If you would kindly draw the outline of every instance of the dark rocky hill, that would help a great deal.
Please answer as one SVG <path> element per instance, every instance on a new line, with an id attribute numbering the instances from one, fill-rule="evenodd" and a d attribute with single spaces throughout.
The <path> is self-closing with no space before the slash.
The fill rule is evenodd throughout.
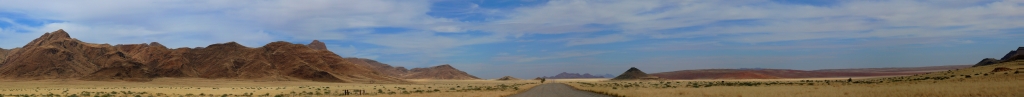
<path id="1" fill-rule="evenodd" d="M 286 42 L 273 42 L 257 48 L 249 48 L 234 42 L 223 43 L 210 45 L 204 48 L 183 48 L 169 49 L 158 43 L 114 45 L 86 43 L 72 38 L 63 29 L 45 34 L 29 43 L 20 49 L 12 51 L 0 66 L 0 78 L 20 80 L 57 79 L 106 80 L 148 81 L 154 78 L 165 77 L 194 78 L 223 79 L 278 80 L 304 80 L 328 82 L 390 83 L 405 83 L 405 80 L 394 78 L 372 70 L 365 66 L 350 63 L 340 56 L 326 50 L 318 50 L 302 44 L 294 44 Z"/>
<path id="2" fill-rule="evenodd" d="M 642 71 L 634 67 L 632 67 L 626 71 L 618 76 L 610 80 L 660 80 L 663 79 L 657 76 L 649 75 Z"/>

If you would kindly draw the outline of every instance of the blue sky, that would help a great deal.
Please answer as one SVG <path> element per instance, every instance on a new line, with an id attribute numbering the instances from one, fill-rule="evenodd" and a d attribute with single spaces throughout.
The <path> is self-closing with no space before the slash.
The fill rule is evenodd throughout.
<path id="1" fill-rule="evenodd" d="M 1015 0 L 862 0 L 849 1 L 829 0 L 626 0 L 566 0 L 562 1 L 530 0 L 293 0 L 194 1 L 132 0 L 64 1 L 60 0 L 0 0 L 0 48 L 17 48 L 46 32 L 64 29 L 75 38 L 92 43 L 127 44 L 158 42 L 170 47 L 204 47 L 210 44 L 234 41 L 250 47 L 259 47 L 274 41 L 286 41 L 305 44 L 313 40 L 326 41 L 330 50 L 344 57 L 357 57 L 374 59 L 388 64 L 412 68 L 448 64 L 474 75 L 489 79 L 508 75 L 523 78 L 554 75 L 561 72 L 603 74 L 619 74 L 630 67 L 636 67 L 650 73 L 692 69 L 731 68 L 774 68 L 806 70 L 840 68 L 901 67 L 972 64 L 985 57 L 998 57 L 1019 46 L 1024 46 L 1024 13 L 1024 2 Z"/>

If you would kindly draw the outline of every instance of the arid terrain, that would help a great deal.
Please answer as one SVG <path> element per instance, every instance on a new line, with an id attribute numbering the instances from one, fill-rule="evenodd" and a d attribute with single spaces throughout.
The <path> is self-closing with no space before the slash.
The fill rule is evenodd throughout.
<path id="1" fill-rule="evenodd" d="M 1024 96 L 1024 82 L 1024 73 L 1019 73 L 1024 66 L 1024 61 L 1014 61 L 991 65 L 953 70 L 906 76 L 847 78 L 813 78 L 791 79 L 762 79 L 730 80 L 726 79 L 720 80 L 658 80 L 636 81 L 605 81 L 597 80 L 565 81 L 570 85 L 583 90 L 622 96 L 635 97 L 676 97 L 699 96 L 734 97 L 761 96 L 786 97 L 829 97 L 842 96 L 865 97 L 887 97 L 891 96 L 910 97 L 1015 97 Z"/>
<path id="2" fill-rule="evenodd" d="M 683 70 L 667 72 L 663 72 L 651 74 L 662 78 L 671 79 L 770 79 L 793 78 L 819 78 L 842 77 L 860 77 L 883 76 L 887 76 L 910 75 L 949 70 L 971 67 L 971 65 L 950 65 L 946 66 L 937 66 L 915 67 L 885 68 L 868 68 L 846 69 L 838 69 L 806 70 L 774 69 L 711 69 L 689 70 Z"/>
<path id="3" fill-rule="evenodd" d="M 5 96 L 25 95 L 30 96 L 43 96 L 52 95 L 69 96 L 73 95 L 90 97 L 107 95 L 114 96 L 133 96 L 138 95 L 144 97 L 154 96 L 161 97 L 196 96 L 222 96 L 226 95 L 232 97 L 242 96 L 246 97 L 251 96 L 353 96 L 357 97 L 366 96 L 411 97 L 449 97 L 453 96 L 480 97 L 491 97 L 509 95 L 525 90 L 537 85 L 537 81 L 499 81 L 477 80 L 410 80 L 412 84 L 371 84 L 349 83 L 337 83 L 302 81 L 259 81 L 189 78 L 159 78 L 149 82 L 122 82 L 100 81 L 60 80 L 26 81 L 0 81 L 0 93 Z"/>

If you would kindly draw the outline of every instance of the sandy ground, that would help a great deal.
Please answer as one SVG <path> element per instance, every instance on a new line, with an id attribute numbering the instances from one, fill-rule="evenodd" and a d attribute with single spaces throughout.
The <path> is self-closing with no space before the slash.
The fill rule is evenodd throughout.
<path id="1" fill-rule="evenodd" d="M 506 97 L 612 97 L 612 96 L 601 94 L 593 93 L 593 92 L 577 90 L 570 86 L 563 83 L 548 83 L 540 85 L 534 87 L 525 92 L 512 95 Z"/>
<path id="2" fill-rule="evenodd" d="M 903 76 L 854 77 L 850 83 L 846 80 L 852 78 L 812 78 L 790 79 L 754 79 L 732 80 L 728 79 L 690 80 L 666 80 L 644 81 L 611 81 L 589 80 L 569 80 L 561 81 L 579 89 L 593 92 L 631 97 L 690 97 L 694 96 L 707 97 L 836 97 L 1024 97 L 1024 77 L 1024 73 L 1014 73 L 1024 71 L 1024 69 L 1017 69 L 1009 71 L 992 72 L 996 67 L 1015 68 L 1024 68 L 1024 61 L 1017 61 L 994 65 L 928 73 L 924 74 Z M 757 83 L 762 85 L 749 85 L 749 83 Z M 763 85 L 765 83 L 776 83 L 768 85 Z"/>
<path id="3" fill-rule="evenodd" d="M 232 96 L 243 96 L 247 95 L 260 96 L 343 96 L 368 96 L 391 97 L 453 96 L 470 97 L 492 97 L 509 95 L 523 91 L 537 85 L 539 81 L 522 80 L 516 81 L 472 80 L 409 80 L 415 83 L 405 84 L 370 84 L 348 83 L 333 83 L 298 81 L 254 81 L 188 78 L 160 78 L 150 82 L 119 82 L 64 80 L 18 81 L 0 81 L 0 94 L 9 96 L 16 95 L 61 95 L 66 96 L 71 95 L 86 96 L 82 94 L 93 96 L 99 95 L 128 96 L 133 96 L 137 95 L 145 97 L 150 96 L 221 96 L 225 95 Z M 359 95 L 356 90 L 365 91 Z M 349 94 L 344 94 L 347 89 Z"/>

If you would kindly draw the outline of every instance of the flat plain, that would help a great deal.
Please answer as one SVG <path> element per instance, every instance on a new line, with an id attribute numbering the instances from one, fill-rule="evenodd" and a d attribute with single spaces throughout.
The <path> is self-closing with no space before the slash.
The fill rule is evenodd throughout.
<path id="1" fill-rule="evenodd" d="M 442 96 L 451 97 L 492 97 L 509 95 L 523 91 L 536 85 L 540 81 L 529 81 L 525 80 L 517 81 L 471 80 L 409 80 L 413 83 L 401 84 L 371 84 L 349 83 L 334 83 L 303 81 L 255 81 L 188 78 L 161 78 L 148 82 L 125 82 L 62 80 L 16 81 L 0 81 L 0 94 L 7 96 L 85 96 L 89 97 L 98 96 L 103 97 L 110 96 L 119 97 L 123 96 L 134 97 L 157 97 L 202 96 L 227 97 L 243 96 L 247 97 L 304 96 L 343 96 L 366 97 L 370 96 L 377 97 L 438 97 Z"/>
<path id="2" fill-rule="evenodd" d="M 914 75 L 904 76 L 896 76 L 849 78 L 824 78 L 790 79 L 740 80 L 665 80 L 643 81 L 583 81 L 565 82 L 570 85 L 582 90 L 621 96 L 636 97 L 692 97 L 696 96 L 703 97 L 759 97 L 763 96 L 772 97 L 828 97 L 843 96 L 866 97 L 995 97 L 1020 97 L 1024 95 L 1024 73 L 1020 73 L 1020 68 L 1024 68 L 1024 61 L 1017 61 L 992 65 Z M 1013 70 L 992 72 L 997 68 L 1013 68 Z"/>
<path id="3" fill-rule="evenodd" d="M 576 89 L 615 96 L 636 97 L 688 97 L 692 96 L 711 97 L 749 97 L 753 96 L 816 97 L 849 96 L 885 97 L 898 96 L 933 97 L 957 97 L 968 96 L 975 97 L 1008 96 L 1017 97 L 1024 96 L 1024 73 L 1020 73 L 1020 69 L 1024 67 L 1024 61 L 1016 61 L 984 66 L 903 76 L 890 76 L 843 78 L 762 79 L 729 79 L 717 80 L 713 79 L 697 80 L 638 80 L 612 81 L 600 78 L 582 79 L 550 79 L 545 83 L 565 83 Z M 184 96 L 223 97 L 279 97 L 302 96 L 342 96 L 365 97 L 494 97 L 507 96 L 524 92 L 531 88 L 540 84 L 538 80 L 519 80 L 509 81 L 487 80 L 408 80 L 412 83 L 394 84 L 334 83 L 306 81 L 262 81 L 190 78 L 159 78 L 149 82 L 122 82 L 66 80 L 9 81 L 0 81 L 0 93 L 4 96 L 79 96 L 106 97 L 110 96 L 147 97 L 180 97 Z"/>

